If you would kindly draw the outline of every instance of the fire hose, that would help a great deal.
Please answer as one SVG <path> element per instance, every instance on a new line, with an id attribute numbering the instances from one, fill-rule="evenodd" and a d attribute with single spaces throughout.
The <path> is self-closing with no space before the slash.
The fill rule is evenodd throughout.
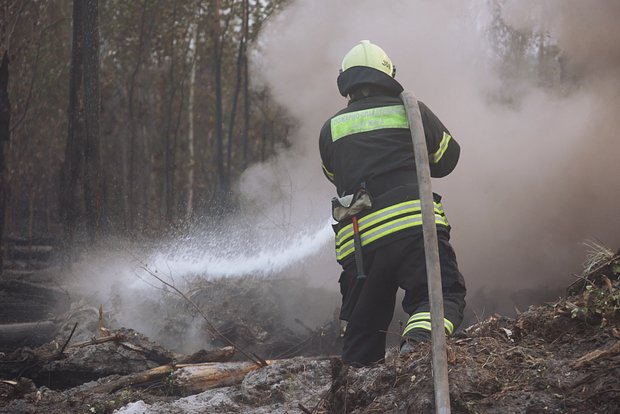
<path id="1" fill-rule="evenodd" d="M 423 233 L 431 318 L 432 360 L 432 365 L 436 414 L 450 414 L 449 388 L 447 362 L 446 341 L 444 327 L 444 310 L 437 234 L 428 154 L 419 105 L 416 96 L 409 92 L 404 92 L 400 95 L 404 104 L 410 127 L 413 144 L 423 223 Z"/>

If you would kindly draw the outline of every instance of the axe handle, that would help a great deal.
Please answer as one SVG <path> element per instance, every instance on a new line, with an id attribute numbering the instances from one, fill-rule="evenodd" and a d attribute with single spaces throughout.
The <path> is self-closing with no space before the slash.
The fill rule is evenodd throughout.
<path id="1" fill-rule="evenodd" d="M 359 234 L 359 228 L 358 224 L 357 217 L 352 217 L 352 221 L 354 233 L 354 250 L 355 260 L 357 271 L 357 279 L 364 279 L 367 277 L 364 272 L 363 259 L 361 238 Z"/>

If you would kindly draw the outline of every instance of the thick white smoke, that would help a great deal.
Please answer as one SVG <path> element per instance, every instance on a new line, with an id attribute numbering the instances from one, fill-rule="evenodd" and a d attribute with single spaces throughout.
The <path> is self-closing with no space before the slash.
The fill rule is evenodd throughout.
<path id="1" fill-rule="evenodd" d="M 620 15 L 620 5 L 614 1 L 505 1 L 502 18 L 517 29 L 546 30 L 563 52 L 567 72 L 572 78 L 569 93 L 537 88 L 537 83 L 524 76 L 516 86 L 515 105 L 501 105 L 488 96 L 511 93 L 499 72 L 488 32 L 493 2 L 450 0 L 440 2 L 396 1 L 381 3 L 370 0 L 298 0 L 272 20 L 259 38 L 255 61 L 258 78 L 271 87 L 277 100 L 301 123 L 292 149 L 278 159 L 280 168 L 288 171 L 293 197 L 289 204 L 298 220 L 316 221 L 325 216 L 333 190 L 321 174 L 317 142 L 320 125 L 347 102 L 337 92 L 336 77 L 341 57 L 360 39 L 369 39 L 383 47 L 397 66 L 397 79 L 433 109 L 463 147 L 460 164 L 451 176 L 434 182 L 435 190 L 443 194 L 446 210 L 453 227 L 453 242 L 471 294 L 482 288 L 514 290 L 532 289 L 569 283 L 568 274 L 579 271 L 584 249 L 580 242 L 595 237 L 615 248 L 620 241 L 616 211 L 620 203 L 620 189 L 616 174 L 620 151 L 614 140 L 618 124 L 619 82 L 618 71 L 620 30 L 614 22 Z M 250 169 L 240 187 L 245 194 L 252 194 L 257 179 L 278 176 L 269 165 Z M 336 284 L 337 266 L 317 263 L 315 277 Z"/>
<path id="2" fill-rule="evenodd" d="M 180 283 L 186 275 L 215 276 L 282 272 L 285 276 L 304 276 L 316 284 L 337 289 L 338 270 L 328 226 L 329 202 L 335 191 L 321 173 L 318 151 L 318 133 L 324 121 L 347 103 L 337 92 L 336 79 L 342 56 L 362 38 L 383 46 L 397 66 L 397 79 L 433 109 L 463 147 L 460 164 L 451 176 L 433 182 L 435 191 L 441 193 L 453 231 L 453 243 L 470 292 L 469 301 L 473 309 L 489 308 L 504 312 L 546 298 L 538 292 L 547 286 L 567 286 L 570 273 L 577 272 L 584 255 L 583 240 L 596 237 L 614 249 L 620 246 L 619 218 L 620 186 L 617 176 L 620 147 L 615 141 L 620 119 L 616 114 L 620 103 L 620 25 L 615 24 L 620 8 L 618 1 L 544 0 L 445 0 L 440 3 L 420 0 L 394 0 L 387 3 L 368 0 L 297 0 L 268 23 L 253 48 L 254 82 L 266 82 L 275 97 L 299 122 L 299 128 L 291 138 L 293 144 L 270 163 L 250 167 L 239 182 L 243 214 L 216 231 L 172 243 L 168 250 L 153 256 L 145 253 L 119 260 L 123 253 L 106 256 L 99 264 L 90 258 L 75 266 L 75 274 L 90 281 L 83 287 L 86 294 L 100 287 L 92 302 L 108 300 L 110 286 L 127 308 L 119 321 L 147 333 L 154 321 L 138 299 L 146 296 L 138 259 Z M 546 30 L 563 53 L 566 76 L 561 91 L 540 88 L 525 73 L 508 83 L 500 74 L 487 29 L 492 20 L 491 5 L 502 2 L 504 21 L 520 30 Z M 488 292 L 530 290 L 528 298 L 480 294 L 483 288 Z M 513 104 L 505 105 L 489 97 L 514 95 Z M 330 318 L 332 309 L 325 309 L 326 318 Z"/>

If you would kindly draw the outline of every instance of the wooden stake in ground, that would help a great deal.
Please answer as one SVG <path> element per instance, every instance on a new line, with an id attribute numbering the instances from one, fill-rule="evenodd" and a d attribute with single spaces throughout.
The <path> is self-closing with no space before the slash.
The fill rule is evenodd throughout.
<path id="1" fill-rule="evenodd" d="M 437 236 L 434 209 L 428 154 L 420 111 L 417 99 L 412 93 L 402 92 L 401 97 L 406 110 L 410 126 L 413 143 L 416 168 L 423 221 L 423 231 L 431 318 L 432 350 L 432 359 L 436 412 L 440 414 L 450 414 L 449 388 L 444 320 L 443 298 Z"/>

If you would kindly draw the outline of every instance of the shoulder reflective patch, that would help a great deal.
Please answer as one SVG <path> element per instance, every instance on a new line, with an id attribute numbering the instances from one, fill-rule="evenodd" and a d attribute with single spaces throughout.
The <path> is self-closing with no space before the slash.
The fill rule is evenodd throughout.
<path id="1" fill-rule="evenodd" d="M 332 141 L 336 141 L 341 138 L 352 134 L 376 130 L 378 129 L 397 128 L 409 129 L 409 124 L 408 119 L 403 105 L 394 105 L 392 106 L 381 107 L 347 113 L 339 115 L 331 119 L 331 127 Z"/>
<path id="2" fill-rule="evenodd" d="M 326 177 L 332 182 L 334 182 L 334 174 L 328 170 L 326 166 L 322 163 L 322 169 Z"/>
<path id="3" fill-rule="evenodd" d="M 445 132 L 443 132 L 443 136 L 441 141 L 439 145 L 439 148 L 435 153 L 431 154 L 431 162 L 435 163 L 436 164 L 440 161 L 448 147 L 449 143 L 452 138 L 451 135 L 450 135 Z"/>

